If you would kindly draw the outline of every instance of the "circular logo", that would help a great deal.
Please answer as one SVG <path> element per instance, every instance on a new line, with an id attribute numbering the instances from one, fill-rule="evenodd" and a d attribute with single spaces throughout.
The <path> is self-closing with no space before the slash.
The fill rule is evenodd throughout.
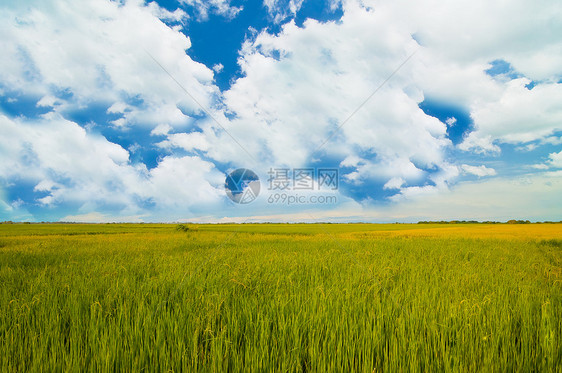
<path id="1" fill-rule="evenodd" d="M 260 183 L 259 178 L 252 170 L 241 168 L 233 171 L 226 177 L 225 184 L 225 190 L 227 195 L 233 202 L 241 204 L 247 204 L 255 200 L 259 194 L 260 190 Z"/>

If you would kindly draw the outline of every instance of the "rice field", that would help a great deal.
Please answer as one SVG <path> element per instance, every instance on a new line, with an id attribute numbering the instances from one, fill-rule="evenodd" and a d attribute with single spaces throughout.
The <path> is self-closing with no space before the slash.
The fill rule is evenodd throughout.
<path id="1" fill-rule="evenodd" d="M 179 230 L 177 225 L 128 224 L 124 225 L 4 224 L 0 226 L 0 362 L 1 372 L 46 371 L 273 371 L 277 372 L 470 371 L 562 371 L 562 224 L 456 224 L 436 225 L 302 224 L 188 225 Z"/>

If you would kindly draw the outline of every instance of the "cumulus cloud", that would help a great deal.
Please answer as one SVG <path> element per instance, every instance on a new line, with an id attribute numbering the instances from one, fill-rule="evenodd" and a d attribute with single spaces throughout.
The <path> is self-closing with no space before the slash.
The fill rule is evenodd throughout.
<path id="1" fill-rule="evenodd" d="M 201 20 L 207 20 L 210 13 L 217 14 L 224 16 L 228 18 L 233 18 L 244 8 L 241 6 L 235 6 L 231 5 L 231 0 L 180 0 L 180 2 L 188 6 L 195 8 Z"/>
<path id="2" fill-rule="evenodd" d="M 245 76 L 235 82 L 230 90 L 224 94 L 227 107 L 236 114 L 236 119 L 229 122 L 229 130 L 249 149 L 254 149 L 272 165 L 283 164 L 295 167 L 311 162 L 315 158 L 329 156 L 343 160 L 353 156 L 361 161 L 355 167 L 360 179 L 387 179 L 400 176 L 413 184 L 430 175 L 424 169 L 445 167 L 443 152 L 451 143 L 446 137 L 446 126 L 435 118 L 425 115 L 418 106 L 423 97 L 420 93 L 407 89 L 412 71 L 408 64 L 372 99 L 365 103 L 351 118 L 347 119 L 418 46 L 409 34 L 399 32 L 380 14 L 357 5 L 347 8 L 341 22 L 320 23 L 309 19 L 301 29 L 292 22 L 286 24 L 279 36 L 263 32 L 243 48 L 240 63 Z M 212 153 L 212 157 L 244 161 L 240 155 L 225 152 L 230 149 L 219 148 L 224 154 Z M 333 139 L 318 151 L 313 151 L 333 134 Z M 225 142 L 227 137 L 223 134 L 217 137 Z M 340 132 L 335 130 L 347 120 Z"/>
<path id="3" fill-rule="evenodd" d="M 400 189 L 405 182 L 405 180 L 399 177 L 395 177 L 391 179 L 386 183 L 384 184 L 383 188 L 386 189 Z"/>
<path id="4" fill-rule="evenodd" d="M 561 130 L 561 112 L 559 103 L 562 98 L 562 85 L 558 83 L 561 77 L 562 45 L 557 35 L 562 32 L 562 26 L 557 20 L 562 16 L 562 8 L 557 4 L 546 0 L 532 3 L 518 0 L 508 4 L 479 1 L 461 1 L 454 4 L 427 0 L 408 7 L 403 1 L 391 2 L 373 2 L 403 21 L 403 25 L 416 35 L 416 39 L 424 46 L 420 59 L 424 60 L 416 77 L 425 95 L 466 108 L 474 122 L 475 131 L 471 133 L 460 146 L 463 150 L 497 153 L 501 143 L 516 144 L 543 139 Z M 490 62 L 497 60 L 507 61 L 521 77 L 514 79 L 496 79 L 485 74 Z M 526 86 L 533 81 L 534 88 Z"/>
<path id="5" fill-rule="evenodd" d="M 189 133 L 177 133 L 168 135 L 168 139 L 161 142 L 156 145 L 166 149 L 177 148 L 181 148 L 187 151 L 200 150 L 205 151 L 209 149 L 209 144 L 206 138 L 202 133 L 196 132 Z"/>
<path id="6" fill-rule="evenodd" d="M 476 131 L 466 138 L 461 148 L 468 151 L 499 153 L 501 143 L 515 144 L 530 141 L 540 140 L 561 130 L 559 102 L 562 98 L 559 81 L 562 76 L 562 43 L 557 35 L 562 33 L 562 24 L 557 21 L 562 15 L 562 8 L 557 4 L 547 0 L 530 3 L 522 0 L 516 0 L 509 3 L 464 0 L 451 3 L 434 0 L 425 0 L 413 4 L 404 0 L 394 1 L 364 0 L 360 3 L 373 8 L 375 13 L 384 14 L 384 18 L 392 21 L 398 29 L 413 35 L 422 47 L 413 62 L 415 73 L 411 81 L 426 97 L 463 108 L 470 113 Z M 518 73 L 515 80 L 504 76 L 493 77 L 486 74 L 491 62 L 498 60 L 505 61 Z M 344 11 L 350 7 L 351 2 L 344 3 Z M 526 86 L 531 82 L 534 87 Z"/>
<path id="7" fill-rule="evenodd" d="M 476 130 L 469 135 L 461 145 L 461 149 L 494 149 L 494 141 L 515 144 L 544 139 L 558 131 L 562 131 L 562 108 L 560 104 L 562 97 L 562 84 L 554 83 L 539 84 L 531 90 L 525 87 L 530 81 L 524 78 L 513 80 L 506 84 L 505 91 L 495 100 L 491 100 L 474 107 L 471 114 L 475 124 Z"/>
<path id="8" fill-rule="evenodd" d="M 171 13 L 152 3 L 148 5 L 136 0 L 121 2 L 86 0 L 79 3 L 65 0 L 16 2 L 3 5 L 1 16 L 0 43 L 4 58 L 0 59 L 0 82 L 15 93 L 30 96 L 44 96 L 37 105 L 44 106 L 54 106 L 55 101 L 61 104 L 55 110 L 61 113 L 86 109 L 90 104 L 106 105 L 109 113 L 122 113 L 123 117 L 114 123 L 119 126 L 139 125 L 154 126 L 159 122 L 165 121 L 176 126 L 187 126 L 191 115 L 200 114 L 201 108 L 179 88 L 161 68 L 167 69 L 202 105 L 210 106 L 218 90 L 213 84 L 213 71 L 205 66 L 192 60 L 185 52 L 192 46 L 190 40 L 176 28 L 167 26 L 161 19 L 181 21 L 187 16 L 181 10 Z M 143 102 L 142 104 L 127 107 L 127 101 Z"/>
<path id="9" fill-rule="evenodd" d="M 96 198 L 100 200 L 127 203 L 125 194 L 118 195 L 106 185 L 114 183 L 117 190 L 120 183 L 125 183 L 127 187 L 135 188 L 129 184 L 138 171 L 128 164 L 129 156 L 128 152 L 117 144 L 111 143 L 101 136 L 90 135 L 81 127 L 55 114 L 51 114 L 39 121 L 27 122 L 20 120 L 11 120 L 5 116 L 0 116 L 1 124 L 6 137 L 0 138 L 3 161 L 0 165 L 0 174 L 3 179 L 25 180 L 31 183 L 36 183 L 35 190 L 50 192 L 40 203 L 51 204 L 65 200 L 80 202 L 90 198 Z M 69 187 L 64 187 L 57 181 L 71 179 L 71 183 L 65 182 Z"/>
<path id="10" fill-rule="evenodd" d="M 532 165 L 533 168 L 541 170 L 546 170 L 550 168 L 562 168 L 562 151 L 557 153 L 556 152 L 550 153 L 546 162 L 544 163 L 536 164 Z"/>
<path id="11" fill-rule="evenodd" d="M 211 208 L 224 198 L 221 188 L 223 176 L 211 163 L 194 156 L 168 156 L 163 158 L 154 169 L 149 170 L 143 165 L 133 165 L 129 159 L 129 152 L 118 145 L 108 141 L 102 136 L 89 133 L 78 125 L 55 114 L 50 114 L 37 121 L 12 120 L 5 116 L 0 116 L 0 124 L 6 136 L 0 138 L 0 176 L 2 180 L 20 180 L 34 185 L 34 192 L 44 192 L 30 202 L 48 206 L 70 204 L 77 205 L 83 210 L 112 206 L 119 211 L 130 213 L 143 212 L 142 205 L 155 204 L 155 210 L 168 209 L 173 212 L 189 215 L 191 210 L 200 207 Z"/>
<path id="12" fill-rule="evenodd" d="M 540 0 L 532 3 L 522 0 L 515 0 L 508 3 L 498 2 L 491 3 L 483 0 L 463 0 L 452 3 L 435 0 L 424 0 L 413 4 L 406 0 L 388 2 L 379 0 L 365 0 L 364 3 L 384 12 L 406 29 L 416 34 L 416 38 L 425 46 L 441 58 L 462 65 L 486 63 L 499 59 L 509 62 L 515 70 L 533 80 L 549 80 L 555 76 L 559 76 L 562 59 L 562 51 L 558 35 L 562 34 L 562 25 L 558 21 L 562 15 L 562 9 L 558 3 L 547 0 Z M 462 91 L 466 87 L 455 87 Z"/>
<path id="13" fill-rule="evenodd" d="M 559 84 L 550 82 L 540 83 L 530 90 L 526 87 L 530 79 L 498 80 L 486 73 L 490 61 L 505 58 L 515 61 L 513 65 L 530 76 L 539 76 L 545 72 L 534 71 L 525 63 L 519 49 L 529 42 L 529 37 L 518 38 L 520 31 L 511 24 L 490 42 L 474 25 L 486 6 L 484 2 L 463 2 L 460 7 L 430 1 L 411 7 L 379 1 L 349 2 L 343 4 L 344 15 L 340 21 L 322 23 L 309 19 L 301 29 L 291 21 L 285 24 L 279 34 L 273 35 L 264 31 L 243 45 L 239 61 L 244 77 L 236 81 L 224 95 L 224 102 L 236 118 L 228 119 L 218 114 L 224 127 L 241 143 L 243 148 L 269 164 L 299 166 L 323 159 L 340 159 L 340 166 L 351 168 L 342 176 L 351 184 L 386 183 L 390 180 L 404 180 L 401 189 L 385 187 L 402 197 L 444 189 L 458 177 L 459 169 L 445 158 L 445 154 L 452 145 L 446 135 L 447 128 L 456 125 L 454 117 L 443 123 L 421 111 L 417 105 L 428 96 L 466 108 L 474 121 L 475 131 L 466 137 L 460 148 L 467 151 L 499 153 L 499 143 L 518 143 L 544 139 L 559 130 Z M 247 156 L 213 123 L 209 121 L 200 125 L 210 144 L 207 155 L 219 161 L 247 164 Z M 381 90 L 348 120 L 347 119 L 415 49 L 419 52 Z M 507 25 L 495 23 L 506 12 L 516 12 L 494 4 L 484 18 L 486 26 L 494 30 Z M 442 32 L 448 21 L 430 22 L 422 16 L 427 8 L 433 9 L 430 18 L 437 14 L 450 14 L 456 18 L 452 32 Z M 558 41 L 547 37 L 542 45 L 533 45 L 531 53 L 542 54 Z M 491 169 L 463 168 L 463 172 L 470 172 L 480 176 L 494 176 Z M 468 42 L 469 53 L 457 44 L 467 35 L 473 35 L 479 42 Z M 517 39 L 519 44 L 509 47 L 493 48 L 511 38 Z M 552 6 L 540 11 L 548 19 L 553 18 Z M 333 139 L 317 153 L 313 151 L 328 138 Z M 268 1 L 268 9 L 274 9 L 280 2 Z M 519 1 L 516 7 L 519 11 L 527 5 Z M 491 43 L 489 48 L 482 48 L 480 42 Z M 297 11 L 301 4 L 293 4 Z"/>
<path id="14" fill-rule="evenodd" d="M 126 110 L 129 109 L 129 105 L 125 104 L 127 103 L 122 102 L 118 101 L 120 102 L 116 102 L 107 109 L 107 113 L 125 113 Z"/>
<path id="15" fill-rule="evenodd" d="M 551 167 L 558 168 L 562 168 L 562 150 L 561 152 L 549 154 L 549 162 L 548 162 Z"/>
<path id="16" fill-rule="evenodd" d="M 162 123 L 157 126 L 150 132 L 151 136 L 160 136 L 167 135 L 172 129 L 172 128 L 169 124 L 163 123 Z"/>
<path id="17" fill-rule="evenodd" d="M 464 163 L 461 167 L 465 173 L 475 175 L 479 177 L 492 176 L 496 175 L 497 174 L 495 169 L 491 168 L 489 168 L 483 165 L 479 166 L 473 166 L 465 164 Z"/>
<path id="18" fill-rule="evenodd" d="M 289 17 L 294 17 L 302 6 L 305 0 L 264 0 L 263 3 L 275 23 L 279 23 L 288 18 Z"/>
<path id="19" fill-rule="evenodd" d="M 465 2 L 460 7 L 429 1 L 418 6 L 409 7 L 375 1 L 345 2 L 343 18 L 338 22 L 319 23 L 309 19 L 301 29 L 292 22 L 287 23 L 280 34 L 273 35 L 263 32 L 242 48 L 240 64 L 245 76 L 237 81 L 225 95 L 225 103 L 238 117 L 227 126 L 239 138 L 252 137 L 242 143 L 247 148 L 260 153 L 273 164 L 300 164 L 320 155 L 311 153 L 315 146 L 331 135 L 337 127 L 407 56 L 420 42 L 422 46 L 417 56 L 345 125 L 322 155 L 347 159 L 352 156 L 358 159 L 356 166 L 345 177 L 349 182 L 361 183 L 367 180 L 403 179 L 410 184 L 405 193 L 432 190 L 432 186 L 417 185 L 429 180 L 444 187 L 459 173 L 445 161 L 444 153 L 451 144 L 445 136 L 446 125 L 420 111 L 418 105 L 427 95 L 468 108 L 477 130 L 470 134 L 460 146 L 464 150 L 499 152 L 498 142 L 527 142 L 549 136 L 559 129 L 558 101 L 560 97 L 558 83 L 543 83 L 530 90 L 525 87 L 529 80 L 499 81 L 486 74 L 490 61 L 503 57 L 516 61 L 515 66 L 530 76 L 540 76 L 539 72 L 529 70 L 519 49 L 529 42 L 529 36 L 517 39 L 521 32 L 510 24 L 504 32 L 494 36 L 491 45 L 510 44 L 505 41 L 514 37 L 520 44 L 504 49 L 482 48 L 480 44 L 487 37 L 474 27 L 482 9 L 487 8 L 483 2 Z M 430 22 L 424 18 L 422 9 L 433 9 L 430 18 L 437 14 L 450 14 L 457 18 L 452 31 L 442 32 L 448 21 Z M 503 19 L 504 7 L 493 5 L 484 20 L 488 28 L 499 29 L 495 19 Z M 237 155 L 238 149 L 223 148 L 210 155 L 218 159 L 244 161 Z M 556 43 L 556 39 L 546 38 L 543 45 L 532 45 L 533 53 L 542 53 Z M 467 35 L 476 35 L 478 42 L 468 42 L 469 54 L 457 42 Z M 554 13 L 541 10 L 545 18 L 552 18 Z M 519 11 L 526 5 L 520 1 L 515 8 Z M 427 172 L 435 168 L 442 171 L 437 173 Z M 452 119 L 447 124 L 452 127 L 456 122 Z M 272 8 L 279 2 L 271 1 Z M 224 135 L 215 140 L 226 139 Z"/>
<path id="20" fill-rule="evenodd" d="M 55 97 L 51 95 L 46 95 L 39 100 L 36 105 L 38 107 L 53 107 L 59 102 L 56 97 Z"/>

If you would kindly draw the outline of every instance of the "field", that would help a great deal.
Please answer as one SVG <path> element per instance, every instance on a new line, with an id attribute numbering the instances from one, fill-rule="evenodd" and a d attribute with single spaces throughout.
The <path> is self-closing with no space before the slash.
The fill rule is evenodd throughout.
<path id="1" fill-rule="evenodd" d="M 194 371 L 401 371 L 560 371 L 562 367 L 562 224 L 388 225 L 351 224 L 347 225 L 190 225 L 188 231 L 178 230 L 176 225 L 5 225 L 0 225 L 0 371 Z"/>

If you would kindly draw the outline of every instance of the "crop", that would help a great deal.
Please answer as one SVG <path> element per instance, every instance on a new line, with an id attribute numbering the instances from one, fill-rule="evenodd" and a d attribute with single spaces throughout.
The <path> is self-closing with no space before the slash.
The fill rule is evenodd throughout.
<path id="1" fill-rule="evenodd" d="M 0 225 L 0 371 L 104 370 L 151 371 L 362 371 L 557 371 L 562 364 L 562 224 L 424 225 L 311 224 L 181 225 L 26 225 Z"/>

